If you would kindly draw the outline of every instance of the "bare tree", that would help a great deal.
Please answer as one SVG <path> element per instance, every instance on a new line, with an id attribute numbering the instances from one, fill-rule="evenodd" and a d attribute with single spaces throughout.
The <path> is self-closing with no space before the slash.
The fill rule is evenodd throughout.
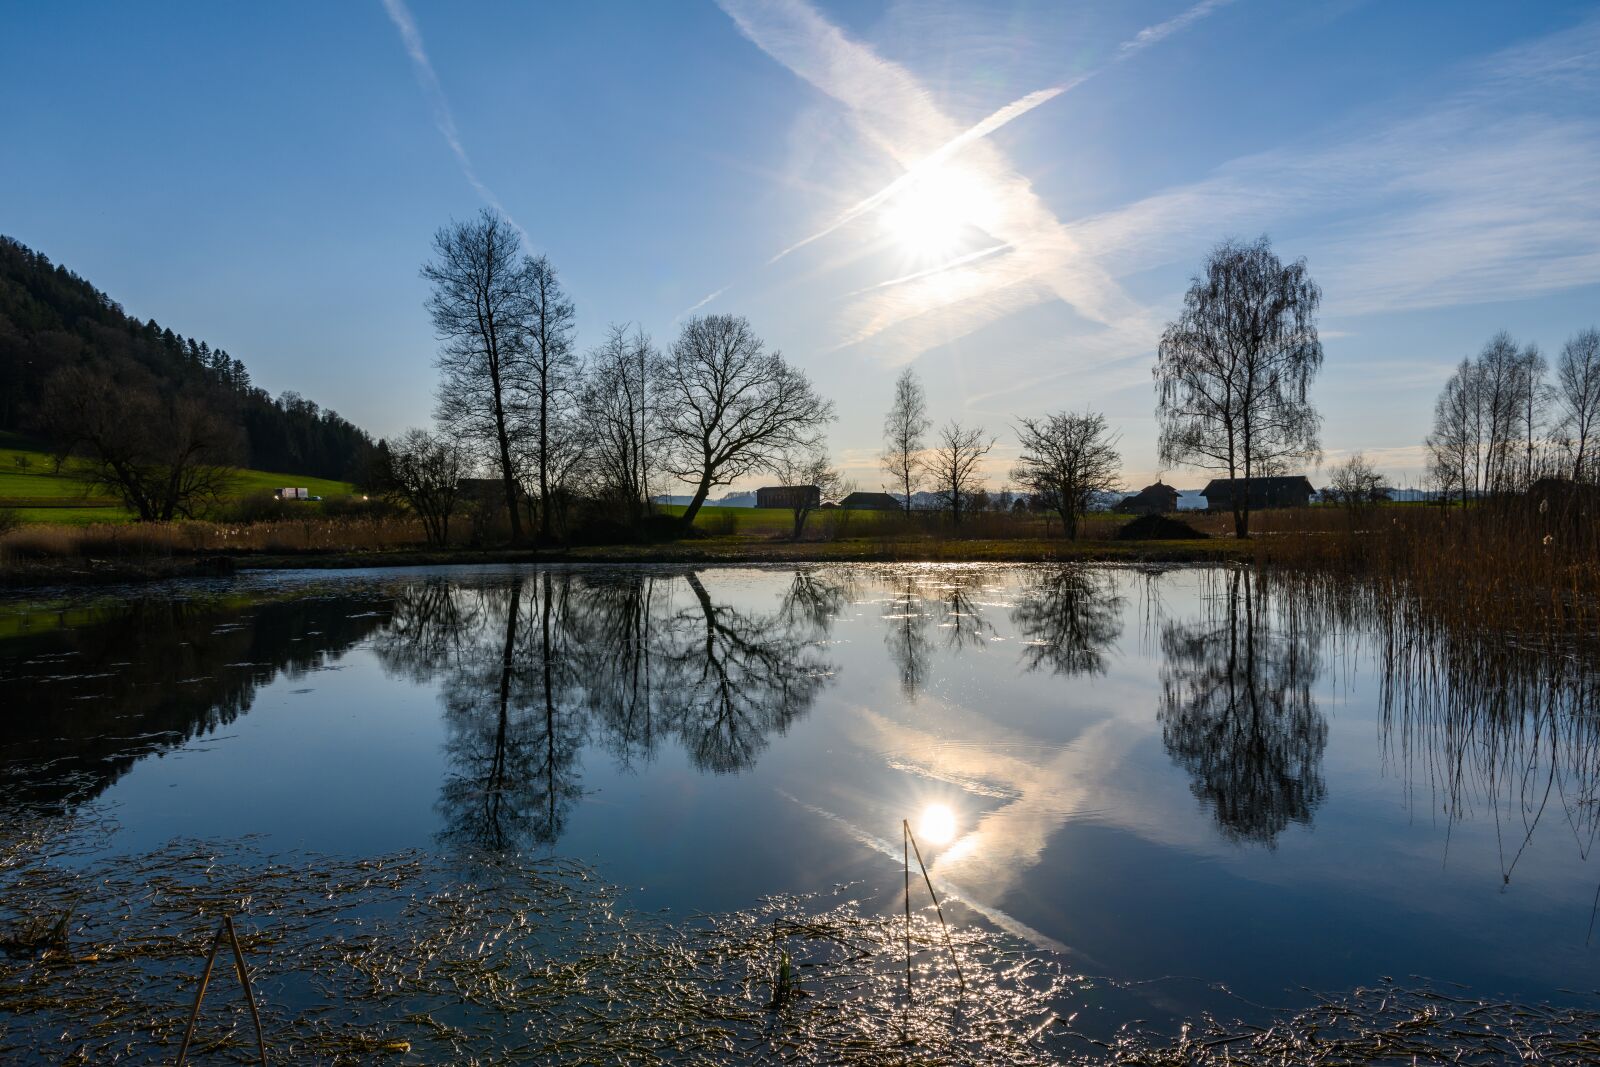
<path id="1" fill-rule="evenodd" d="M 926 414 L 926 395 L 915 370 L 907 366 L 896 380 L 894 399 L 884 424 L 885 447 L 880 462 L 895 488 L 902 491 L 905 511 L 911 510 L 913 494 L 921 483 L 926 465 L 924 455 L 925 435 L 931 424 Z"/>
<path id="2" fill-rule="evenodd" d="M 1382 477 L 1367 459 L 1363 452 L 1358 451 L 1332 470 L 1330 483 L 1323 495 L 1354 513 L 1363 514 L 1388 499 L 1388 493 L 1383 487 Z"/>
<path id="3" fill-rule="evenodd" d="M 523 539 L 518 504 L 517 451 L 529 432 L 530 413 L 527 386 L 534 377 L 529 358 L 533 305 L 530 289 L 531 260 L 522 253 L 520 241 L 506 220 L 486 209 L 474 221 L 453 223 L 435 233 L 434 260 L 423 266 L 421 274 L 434 288 L 426 303 L 440 342 L 437 417 L 448 432 L 488 460 L 502 482 L 513 542 Z"/>
<path id="4" fill-rule="evenodd" d="M 1520 353 L 1517 362 L 1517 416 L 1521 426 L 1524 448 L 1523 486 L 1531 485 L 1535 477 L 1536 453 L 1545 439 L 1544 435 L 1547 430 L 1551 392 L 1547 384 L 1548 364 L 1536 345 L 1528 344 Z"/>
<path id="5" fill-rule="evenodd" d="M 942 428 L 929 458 L 928 468 L 944 506 L 951 511 L 953 523 L 959 526 L 964 504 L 982 485 L 981 462 L 996 442 L 992 436 L 986 439 L 981 427 L 966 428 L 956 421 L 952 421 Z"/>
<path id="6" fill-rule="evenodd" d="M 1309 385 L 1324 360 L 1315 322 L 1322 291 L 1308 275 L 1304 259 L 1285 265 L 1272 251 L 1267 236 L 1247 245 L 1228 240 L 1214 249 L 1188 291 L 1183 312 L 1164 331 L 1154 372 L 1158 392 L 1159 451 L 1162 461 L 1222 471 L 1232 480 L 1255 477 L 1263 467 L 1318 455 L 1320 419 L 1308 398 Z M 1231 493 L 1237 537 L 1248 537 L 1248 491 Z"/>
<path id="7" fill-rule="evenodd" d="M 106 374 L 76 366 L 58 372 L 47 382 L 42 409 L 43 421 L 63 453 L 79 455 L 86 461 L 73 469 L 76 477 L 115 496 L 142 521 L 169 521 L 179 517 L 192 518 L 219 501 L 237 474 L 233 462 L 241 447 L 239 432 L 220 417 L 203 396 L 161 396 L 152 386 L 119 383 Z"/>
<path id="8" fill-rule="evenodd" d="M 1076 539 L 1079 519 L 1086 513 L 1095 495 L 1116 489 L 1120 480 L 1121 457 L 1117 450 L 1118 437 L 1110 433 L 1102 414 L 1087 411 L 1082 413 L 1060 413 L 1036 419 L 1021 418 L 1017 429 L 1022 451 L 1011 477 L 1061 517 L 1066 538 Z"/>
<path id="9" fill-rule="evenodd" d="M 1566 436 L 1571 456 L 1571 477 L 1575 482 L 1592 476 L 1590 468 L 1595 466 L 1594 449 L 1600 434 L 1600 330 L 1590 328 L 1579 332 L 1566 342 L 1557 365 L 1555 389 L 1559 405 L 1562 431 Z"/>
<path id="10" fill-rule="evenodd" d="M 1436 402 L 1434 430 L 1427 439 L 1431 476 L 1448 498 L 1453 491 L 1464 499 L 1509 492 L 1533 480 L 1535 456 L 1544 425 L 1548 391 L 1544 383 L 1545 365 L 1535 346 L 1520 347 L 1504 330 L 1492 337 L 1476 357 L 1462 360 Z"/>
<path id="11" fill-rule="evenodd" d="M 601 496 L 619 507 L 630 522 L 640 521 L 648 504 L 650 479 L 656 468 L 652 374 L 660 359 L 647 335 L 636 328 L 630 336 L 628 325 L 611 325 L 603 342 L 591 351 L 582 408 L 590 430 L 589 466 Z"/>
<path id="12" fill-rule="evenodd" d="M 768 353 L 743 316 L 713 315 L 689 319 L 660 368 L 658 391 L 662 438 L 667 446 L 666 470 L 681 480 L 695 482 L 696 490 L 681 520 L 687 530 L 711 490 L 760 469 L 771 469 L 778 456 L 788 450 L 816 445 L 822 426 L 834 418 L 832 404 L 818 396 L 804 372 L 789 366 L 778 352 Z"/>
<path id="13" fill-rule="evenodd" d="M 518 384 L 528 406 L 529 431 L 523 445 L 537 487 L 539 535 L 546 542 L 552 538 L 553 493 L 564 486 L 564 474 L 578 462 L 584 437 L 576 405 L 582 377 L 578 358 L 574 350 L 575 306 L 561 286 L 555 269 L 546 257 L 540 255 L 525 264 L 528 306 L 528 357 L 516 365 L 516 373 L 525 376 Z"/>
<path id="14" fill-rule="evenodd" d="M 469 471 L 469 462 L 466 452 L 459 442 L 444 435 L 431 433 L 422 429 L 411 429 L 399 437 L 389 449 L 388 469 L 384 472 L 383 485 L 388 494 L 406 503 L 422 521 L 430 544 L 440 546 L 448 544 L 450 520 L 458 502 L 459 482 Z"/>
<path id="15" fill-rule="evenodd" d="M 815 446 L 786 451 L 777 457 L 771 469 L 783 485 L 794 487 L 814 486 L 819 490 L 815 501 L 806 494 L 794 494 L 790 505 L 793 516 L 793 540 L 800 540 L 809 515 L 823 499 L 837 499 L 853 490 L 840 471 L 832 467 L 826 451 L 820 444 Z"/>
<path id="16" fill-rule="evenodd" d="M 1433 429 L 1425 440 L 1430 477 L 1447 504 L 1453 493 L 1464 501 L 1477 490 L 1477 470 L 1481 453 L 1477 412 L 1477 380 L 1474 366 L 1470 360 L 1464 358 L 1445 386 L 1436 402 Z"/>

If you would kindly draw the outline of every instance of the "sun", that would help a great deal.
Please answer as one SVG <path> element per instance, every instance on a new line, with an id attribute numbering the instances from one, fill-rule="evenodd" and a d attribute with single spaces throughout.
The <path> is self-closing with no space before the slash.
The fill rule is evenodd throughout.
<path id="1" fill-rule="evenodd" d="M 955 814 L 948 805 L 934 803 L 924 808 L 919 817 L 916 829 L 917 837 L 923 842 L 934 845 L 944 845 L 949 843 L 955 838 L 957 830 L 957 822 Z"/>
<path id="2" fill-rule="evenodd" d="M 956 253 L 969 241 L 972 228 L 981 226 L 988 213 L 989 196 L 983 185 L 975 176 L 957 168 L 945 166 L 920 176 L 891 200 L 880 213 L 881 225 L 887 236 L 912 260 L 930 262 L 944 260 Z"/>

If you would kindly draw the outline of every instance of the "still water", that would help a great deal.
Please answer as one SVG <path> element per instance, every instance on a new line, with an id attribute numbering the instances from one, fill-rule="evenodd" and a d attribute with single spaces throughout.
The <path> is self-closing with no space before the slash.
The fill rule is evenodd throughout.
<path id="1" fill-rule="evenodd" d="M 1243 1002 L 1280 1006 L 1389 977 L 1454 981 L 1486 995 L 1561 1001 L 1595 988 L 1599 747 L 1593 666 L 1484 635 L 1451 646 L 1353 609 L 1321 606 L 1246 570 L 913 566 L 847 568 L 457 568 L 425 571 L 297 572 L 50 602 L 0 602 L 0 781 L 9 805 L 106 808 L 121 826 L 110 848 L 146 851 L 174 838 L 261 835 L 268 848 L 366 856 L 407 848 L 515 850 L 580 858 L 626 890 L 635 907 L 684 915 L 748 907 L 764 894 L 827 890 L 846 882 L 884 910 L 899 906 L 902 819 L 907 819 L 959 922 L 992 924 L 1080 972 L 1149 984 L 1152 1011 L 1191 1012 L 1224 984 Z"/>

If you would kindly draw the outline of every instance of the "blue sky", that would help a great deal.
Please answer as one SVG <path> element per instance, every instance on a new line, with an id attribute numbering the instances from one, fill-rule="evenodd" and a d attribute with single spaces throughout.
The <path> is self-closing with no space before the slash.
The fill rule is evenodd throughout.
<path id="1" fill-rule="evenodd" d="M 596 342 L 609 322 L 636 321 L 665 345 L 690 307 L 742 313 L 838 404 L 831 448 L 863 488 L 876 488 L 879 429 L 894 377 L 908 362 L 923 373 L 935 418 L 982 424 L 999 437 L 991 481 L 1004 481 L 1016 416 L 1090 405 L 1120 429 L 1130 484 L 1157 474 L 1150 377 L 1156 339 L 1207 249 L 1222 237 L 1269 233 L 1282 256 L 1305 257 L 1324 290 L 1325 369 L 1316 386 L 1329 461 L 1364 448 L 1399 482 L 1417 478 L 1434 396 L 1453 364 L 1502 327 L 1553 354 L 1575 330 L 1600 323 L 1600 4 L 1013 0 L 1009 2 L 447 4 L 350 0 L 334 4 L 5 4 L 0 47 L 0 229 L 84 274 L 136 313 L 231 350 L 270 391 L 296 389 L 382 435 L 428 420 L 434 347 L 417 270 L 437 226 L 497 202 L 560 269 L 579 310 L 580 346 Z M 1205 474 L 1175 470 L 1167 480 L 1199 485 Z"/>

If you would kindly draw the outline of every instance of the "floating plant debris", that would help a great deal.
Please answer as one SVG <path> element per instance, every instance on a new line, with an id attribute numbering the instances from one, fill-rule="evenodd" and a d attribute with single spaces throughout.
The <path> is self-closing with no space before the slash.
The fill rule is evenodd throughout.
<path id="1" fill-rule="evenodd" d="M 0 1061 L 78 1063 L 170 1060 L 181 1039 L 205 954 L 221 916 L 232 915 L 260 1004 L 267 1046 L 275 1063 L 547 1062 L 877 1064 L 966 1063 L 1250 1064 L 1592 1062 L 1600 1055 L 1600 1012 L 1488 1003 L 1435 990 L 1382 986 L 1320 1001 L 1307 1011 L 1251 1026 L 1204 1016 L 1174 1038 L 1125 1029 L 1107 1041 L 1072 1028 L 1072 1002 L 1085 982 L 990 930 L 951 928 L 948 945 L 966 981 L 960 988 L 941 926 L 923 909 L 912 913 L 914 994 L 906 1001 L 903 916 L 868 914 L 851 899 L 773 897 L 748 910 L 676 921 L 633 913 L 583 865 L 562 861 L 412 852 L 370 859 L 266 855 L 254 842 L 179 842 L 142 855 L 105 854 L 106 819 L 92 810 L 76 817 L 10 817 L 0 835 L 0 932 L 48 931 L 0 959 Z M 191 1054 L 198 1062 L 251 1062 L 256 1055 L 253 1027 L 241 997 L 219 988 L 204 1001 Z"/>

